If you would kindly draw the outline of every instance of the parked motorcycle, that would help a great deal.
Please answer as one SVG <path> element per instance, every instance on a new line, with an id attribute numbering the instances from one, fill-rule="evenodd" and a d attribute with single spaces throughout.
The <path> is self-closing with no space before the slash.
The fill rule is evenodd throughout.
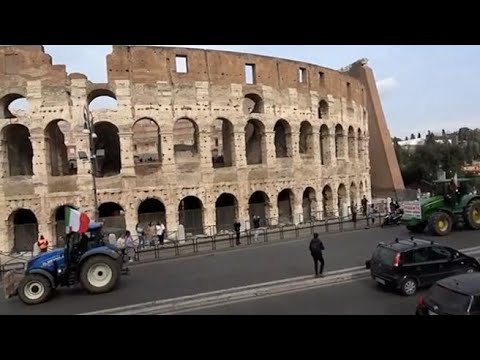
<path id="1" fill-rule="evenodd" d="M 385 216 L 383 221 L 381 225 L 382 229 L 385 225 L 386 226 L 400 225 L 402 217 L 403 217 L 403 210 L 400 209 L 395 212 L 389 214 Z"/>

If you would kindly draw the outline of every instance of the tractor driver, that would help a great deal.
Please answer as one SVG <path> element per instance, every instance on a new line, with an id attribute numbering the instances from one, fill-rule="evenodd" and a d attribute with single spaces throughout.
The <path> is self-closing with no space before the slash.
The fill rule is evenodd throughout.
<path id="1" fill-rule="evenodd" d="M 452 178 L 449 184 L 448 191 L 449 198 L 453 205 L 454 203 L 455 205 L 456 201 L 457 187 L 454 180 Z"/>

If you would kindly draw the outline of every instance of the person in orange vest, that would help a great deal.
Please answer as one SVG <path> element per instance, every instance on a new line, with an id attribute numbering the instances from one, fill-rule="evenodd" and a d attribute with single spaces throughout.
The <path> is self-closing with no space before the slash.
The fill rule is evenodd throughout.
<path id="1" fill-rule="evenodd" d="M 48 249 L 48 245 L 49 243 L 47 239 L 46 239 L 42 234 L 37 242 L 40 252 L 46 252 Z"/>

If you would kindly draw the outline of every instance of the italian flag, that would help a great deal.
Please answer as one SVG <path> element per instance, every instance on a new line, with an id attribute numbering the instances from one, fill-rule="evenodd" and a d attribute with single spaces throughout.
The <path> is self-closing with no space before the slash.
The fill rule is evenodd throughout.
<path id="1" fill-rule="evenodd" d="M 66 233 L 68 234 L 73 232 L 78 233 L 83 233 L 87 232 L 90 223 L 90 219 L 87 214 L 78 211 L 69 207 L 65 207 L 65 219 Z"/>

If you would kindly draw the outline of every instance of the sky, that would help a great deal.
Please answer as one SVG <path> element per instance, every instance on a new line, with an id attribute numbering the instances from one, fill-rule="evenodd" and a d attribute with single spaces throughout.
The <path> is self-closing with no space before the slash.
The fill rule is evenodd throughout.
<path id="1" fill-rule="evenodd" d="M 480 127 L 480 87 L 480 46 L 386 45 L 357 45 L 353 46 L 343 45 L 169 45 L 176 46 L 237 51 L 303 61 L 335 69 L 339 69 L 361 58 L 368 58 L 370 66 L 374 71 L 391 135 L 403 138 L 411 134 L 420 132 L 424 134 L 429 130 L 436 132 L 454 130 L 464 126 L 473 128 Z M 77 72 L 84 73 L 92 82 L 107 82 L 106 57 L 111 51 L 111 45 L 46 45 L 45 49 L 53 58 L 54 64 L 66 64 L 68 73 Z"/>

